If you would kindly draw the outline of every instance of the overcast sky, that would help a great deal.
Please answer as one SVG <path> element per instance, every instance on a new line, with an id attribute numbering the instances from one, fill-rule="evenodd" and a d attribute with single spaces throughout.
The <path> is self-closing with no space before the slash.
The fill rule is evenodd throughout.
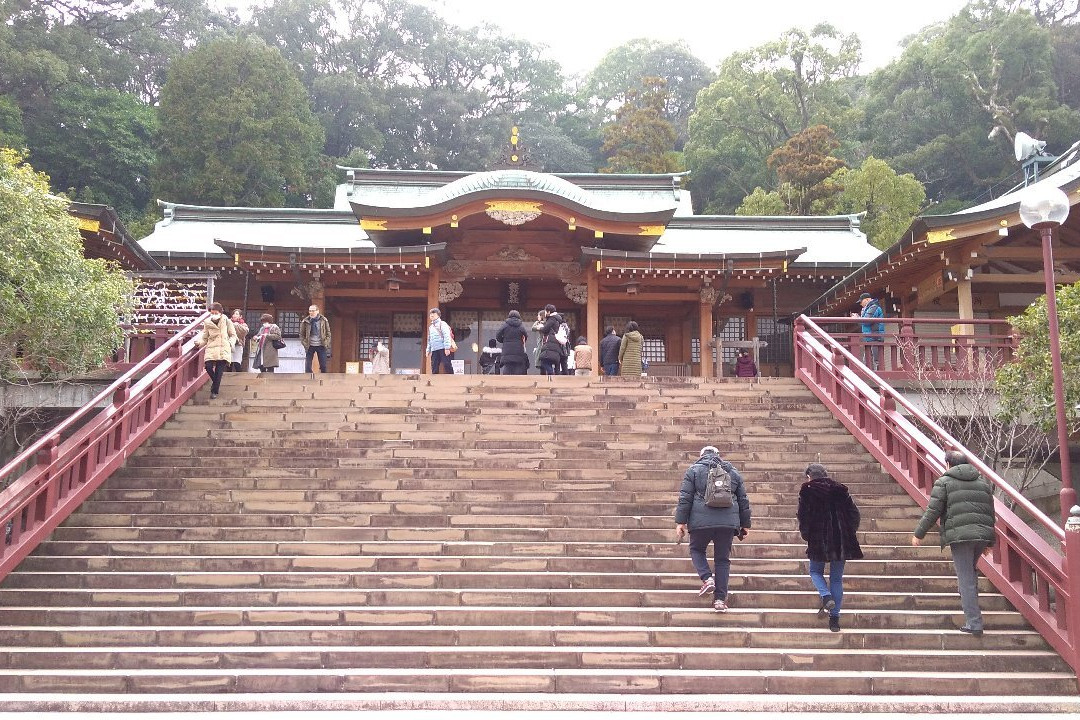
<path id="1" fill-rule="evenodd" d="M 732 51 L 750 48 L 779 37 L 782 32 L 793 27 L 809 29 L 824 20 L 846 33 L 856 33 L 862 42 L 864 72 L 881 67 L 900 54 L 900 41 L 926 26 L 949 18 L 967 3 L 962 0 L 903 0 L 899 2 L 880 2 L 876 0 L 760 0 L 756 2 L 721 0 L 536 0 L 529 2 L 506 0 L 422 0 L 457 25 L 470 26 L 486 22 L 505 28 L 509 33 L 550 47 L 550 56 L 561 63 L 566 74 L 585 73 L 594 67 L 607 51 L 631 39 L 645 37 L 666 41 L 685 41 L 693 53 L 713 68 Z"/>
<path id="2" fill-rule="evenodd" d="M 592 69 L 606 52 L 632 39 L 645 37 L 667 42 L 684 41 L 693 53 L 713 68 L 732 51 L 751 48 L 777 38 L 784 31 L 796 26 L 807 30 L 826 20 L 845 33 L 856 33 L 862 42 L 863 73 L 882 66 L 900 54 L 900 41 L 928 25 L 948 19 L 967 3 L 963 0 L 903 0 L 894 3 L 875 0 L 765 0 L 751 1 L 707 0 L 413 0 L 431 7 L 455 24 L 470 27 L 485 22 L 504 28 L 508 33 L 549 47 L 549 57 L 560 62 L 566 75 L 583 74 Z M 267 4 L 269 0 L 216 0 L 215 5 L 242 8 Z"/>

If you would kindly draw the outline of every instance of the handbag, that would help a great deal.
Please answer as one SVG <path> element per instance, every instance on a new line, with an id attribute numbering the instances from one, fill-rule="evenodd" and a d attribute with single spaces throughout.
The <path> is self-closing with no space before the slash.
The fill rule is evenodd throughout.
<path id="1" fill-rule="evenodd" d="M 272 343 L 273 347 L 278 350 L 286 348 L 286 343 L 282 340 L 278 340 L 273 340 Z"/>

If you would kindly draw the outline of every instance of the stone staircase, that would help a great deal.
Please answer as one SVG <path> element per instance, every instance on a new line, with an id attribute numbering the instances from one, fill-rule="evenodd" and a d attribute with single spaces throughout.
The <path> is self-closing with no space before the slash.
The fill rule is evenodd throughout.
<path id="1" fill-rule="evenodd" d="M 0 586 L 0 690 L 28 701 L 49 694 L 143 697 L 177 694 L 347 693 L 359 704 L 386 693 L 452 693 L 471 698 L 529 693 L 565 696 L 739 694 L 782 696 L 1076 696 L 1076 675 L 984 579 L 982 600 L 988 631 L 980 640 L 955 631 L 962 621 L 950 562 L 933 538 L 919 549 L 906 544 L 920 510 L 799 382 L 785 378 L 759 382 L 466 376 L 402 377 L 230 375 L 213 403 L 205 388 Z M 733 553 L 730 612 L 719 616 L 702 597 L 684 545 L 674 545 L 672 513 L 683 471 L 704 444 L 713 444 L 743 472 L 752 504 L 755 527 Z M 849 563 L 842 633 L 832 634 L 820 619 L 793 513 L 803 470 L 810 461 L 822 461 L 852 492 L 862 510 L 865 560 Z"/>

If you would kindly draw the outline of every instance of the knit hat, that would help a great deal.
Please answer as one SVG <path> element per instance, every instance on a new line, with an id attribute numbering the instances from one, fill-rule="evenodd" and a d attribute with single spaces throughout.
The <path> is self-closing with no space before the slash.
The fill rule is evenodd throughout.
<path id="1" fill-rule="evenodd" d="M 702 457 L 709 453 L 714 454 L 719 454 L 719 450 L 714 446 L 709 445 L 702 448 L 699 454 L 699 457 Z"/>

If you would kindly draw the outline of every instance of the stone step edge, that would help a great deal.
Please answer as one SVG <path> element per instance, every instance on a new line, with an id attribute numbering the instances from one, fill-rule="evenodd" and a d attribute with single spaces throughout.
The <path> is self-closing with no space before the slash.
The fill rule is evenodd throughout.
<path id="1" fill-rule="evenodd" d="M 571 654 L 634 654 L 638 655 L 667 654 L 705 655 L 710 654 L 828 656 L 898 656 L 914 658 L 945 658 L 959 656 L 981 656 L 985 654 L 980 648 L 930 649 L 803 648 L 745 647 L 726 646 L 712 647 L 669 645 L 664 646 L 602 645 L 412 645 L 407 646 L 337 645 L 195 646 L 138 646 L 105 645 L 69 647 L 11 646 L 0 649 L 0 654 L 77 654 L 81 653 L 194 654 L 242 654 L 367 652 L 387 654 L 431 653 L 435 654 L 476 653 L 512 654 L 516 653 Z M 1022 649 L 994 649 L 994 657 L 1008 657 L 1017 659 L 1061 657 L 1054 650 Z M 30 670 L 32 668 L 2 668 L 9 671 Z M 124 669 L 109 668 L 102 671 L 124 672 Z M 518 668 L 520 670 L 545 670 L 550 668 Z M 213 668 L 218 669 L 260 669 L 256 668 Z M 285 670 L 279 667 L 266 670 Z"/>
<path id="2" fill-rule="evenodd" d="M 1008 713 L 1010 717 L 1022 713 L 1072 714 L 1080 712 L 1080 698 L 1052 696 L 982 696 L 978 697 L 878 696 L 867 695 L 831 696 L 757 694 L 683 695 L 566 694 L 534 693 L 380 693 L 376 695 L 337 693 L 223 694 L 152 694 L 124 696 L 101 694 L 0 694 L 0 712 L 233 712 L 276 711 L 280 712 L 385 711 L 487 711 L 491 712 L 546 711 L 729 713 L 913 713 L 965 714 Z"/>
<path id="3" fill-rule="evenodd" d="M 35 711 L 130 712 L 134 710 L 170 712 L 247 711 L 394 711 L 406 710 L 423 711 L 515 711 L 688 712 L 733 713 L 737 712 L 928 713 L 1080 713 L 1080 698 L 1065 698 L 1054 696 L 991 696 L 948 698 L 897 695 L 884 697 L 863 695 L 838 696 L 734 694 L 665 696 L 658 695 L 514 693 L 381 693 L 377 695 L 334 693 L 229 694 L 151 694 L 132 696 L 44 693 L 31 696 L 20 694 L 0 694 L 0 711 Z"/>

